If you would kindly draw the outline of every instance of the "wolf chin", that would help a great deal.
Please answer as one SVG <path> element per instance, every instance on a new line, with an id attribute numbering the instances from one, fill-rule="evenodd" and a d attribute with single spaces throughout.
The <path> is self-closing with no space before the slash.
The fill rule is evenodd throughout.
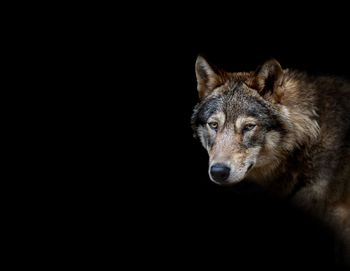
<path id="1" fill-rule="evenodd" d="M 246 180 L 255 182 L 280 197 L 285 198 L 309 213 L 321 219 L 333 228 L 343 242 L 343 261 L 350 264 L 350 113 L 350 83 L 342 78 L 322 76 L 313 77 L 296 70 L 282 69 L 280 64 L 274 59 L 269 60 L 252 72 L 228 73 L 211 64 L 200 55 L 196 62 L 195 69 L 197 81 L 197 88 L 200 100 L 194 109 L 191 122 L 195 137 L 199 139 L 209 155 L 209 176 L 212 181 L 220 185 L 231 185 Z"/>

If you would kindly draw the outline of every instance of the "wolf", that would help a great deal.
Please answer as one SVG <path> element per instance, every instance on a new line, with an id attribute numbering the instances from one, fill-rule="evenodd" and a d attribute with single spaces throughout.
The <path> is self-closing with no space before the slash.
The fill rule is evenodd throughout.
<path id="1" fill-rule="evenodd" d="M 350 265 L 350 100 L 350 83 L 345 79 L 333 76 L 313 76 L 301 71 L 282 68 L 278 60 L 270 59 L 251 72 L 227 72 L 212 64 L 200 55 L 195 62 L 195 70 L 199 100 L 193 111 L 191 122 L 194 133 L 209 154 L 209 177 L 214 183 L 225 186 L 244 181 L 254 182 L 275 195 L 290 202 L 311 215 L 322 220 L 334 230 L 342 244 L 342 262 Z"/>

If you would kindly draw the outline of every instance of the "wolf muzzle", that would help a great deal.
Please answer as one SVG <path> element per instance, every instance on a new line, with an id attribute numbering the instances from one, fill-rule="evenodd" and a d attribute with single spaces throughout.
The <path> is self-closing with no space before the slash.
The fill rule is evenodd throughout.
<path id="1" fill-rule="evenodd" d="M 251 169 L 254 165 L 254 162 L 249 162 L 251 163 L 247 163 L 244 167 L 236 169 L 225 163 L 213 163 L 209 170 L 209 174 L 212 181 L 217 184 L 222 185 L 231 185 L 239 182 L 244 179 L 246 175 Z"/>

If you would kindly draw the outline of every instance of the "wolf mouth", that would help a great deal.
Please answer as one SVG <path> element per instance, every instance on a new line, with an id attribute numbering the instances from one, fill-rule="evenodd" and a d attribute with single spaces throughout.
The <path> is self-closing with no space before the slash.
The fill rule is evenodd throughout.
<path id="1" fill-rule="evenodd" d="M 252 168 L 254 164 L 252 163 L 251 163 L 248 168 L 246 172 L 247 172 Z"/>

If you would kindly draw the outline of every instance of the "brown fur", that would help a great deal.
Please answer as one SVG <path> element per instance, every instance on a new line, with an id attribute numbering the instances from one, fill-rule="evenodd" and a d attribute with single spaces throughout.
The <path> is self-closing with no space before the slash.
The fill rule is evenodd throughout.
<path id="1" fill-rule="evenodd" d="M 268 103 L 270 107 L 281 115 L 283 127 L 286 132 L 283 136 L 278 132 L 267 133 L 264 143 L 259 151 L 257 163 L 245 176 L 260 184 L 281 197 L 288 197 L 293 203 L 314 216 L 320 218 L 338 232 L 345 243 L 345 257 L 350 265 L 350 114 L 350 84 L 346 80 L 335 77 L 313 77 L 298 71 L 282 70 L 276 60 L 270 60 L 254 72 L 244 73 L 226 73 L 222 72 L 209 74 L 210 87 L 202 80 L 198 79 L 198 90 L 201 99 L 227 92 L 233 82 L 242 81 L 248 86 L 244 92 Z M 234 127 L 217 133 L 213 147 L 209 151 L 210 160 L 231 161 L 233 165 L 245 160 L 252 150 L 241 148 L 242 136 L 238 133 L 239 127 Z M 242 118 L 241 123 L 249 121 Z M 197 60 L 197 69 L 200 62 Z M 197 70 L 197 79 L 200 78 Z"/>

